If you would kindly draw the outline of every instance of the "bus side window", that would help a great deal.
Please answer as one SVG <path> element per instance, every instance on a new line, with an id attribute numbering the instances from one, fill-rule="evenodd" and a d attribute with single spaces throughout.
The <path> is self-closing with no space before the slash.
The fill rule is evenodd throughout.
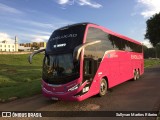
<path id="1" fill-rule="evenodd" d="M 87 75 L 92 74 L 91 65 L 92 61 L 88 59 L 87 58 L 84 62 L 84 71 L 85 75 Z"/>

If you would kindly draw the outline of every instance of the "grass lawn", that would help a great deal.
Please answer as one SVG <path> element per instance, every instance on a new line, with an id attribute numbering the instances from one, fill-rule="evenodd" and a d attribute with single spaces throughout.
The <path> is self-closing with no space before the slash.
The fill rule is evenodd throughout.
<path id="1" fill-rule="evenodd" d="M 145 68 L 157 65 L 160 65 L 160 60 L 152 59 L 145 59 L 144 64 Z"/>
<path id="2" fill-rule="evenodd" d="M 25 54 L 23 55 L 0 55 L 0 101 L 6 101 L 10 98 L 14 97 L 21 98 L 30 96 L 41 93 L 41 80 L 42 66 L 43 54 L 39 54 L 33 57 L 33 59 L 32 64 L 29 64 L 27 59 L 29 55 Z M 145 67 L 150 67 L 154 65 L 160 65 L 160 60 L 145 60 Z"/>
<path id="3" fill-rule="evenodd" d="M 15 97 L 20 98 L 29 96 L 40 93 L 41 89 L 41 77 L 43 54 L 41 54 L 34 56 L 32 63 L 33 64 L 29 64 L 27 59 L 29 55 L 28 54 L 25 54 L 21 55 L 0 55 L 0 97 L 1 101 L 3 100 L 7 100 L 8 98 Z"/>

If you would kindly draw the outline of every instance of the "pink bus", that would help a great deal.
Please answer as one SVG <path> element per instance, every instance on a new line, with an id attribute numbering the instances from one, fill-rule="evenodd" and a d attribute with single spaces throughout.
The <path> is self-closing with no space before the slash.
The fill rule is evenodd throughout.
<path id="1" fill-rule="evenodd" d="M 42 91 L 43 95 L 51 99 L 56 100 L 60 100 L 81 101 L 94 95 L 104 96 L 107 92 L 107 90 L 111 88 L 128 80 L 134 79 L 135 80 L 139 79 L 140 75 L 142 75 L 144 71 L 144 65 L 143 52 L 141 43 L 134 40 L 125 36 L 121 35 L 96 24 L 88 23 L 79 23 L 60 28 L 54 31 L 48 41 L 46 49 L 43 49 L 32 53 L 29 57 L 29 61 L 31 64 L 32 57 L 36 54 L 44 51 L 45 53 L 43 62 L 42 79 Z"/>

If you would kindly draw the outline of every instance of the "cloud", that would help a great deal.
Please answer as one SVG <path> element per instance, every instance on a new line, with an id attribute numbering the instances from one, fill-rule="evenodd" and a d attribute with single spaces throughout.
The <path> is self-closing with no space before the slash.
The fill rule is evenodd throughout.
<path id="1" fill-rule="evenodd" d="M 62 5 L 65 4 L 67 4 L 71 1 L 69 0 L 58 0 L 58 3 Z"/>
<path id="2" fill-rule="evenodd" d="M 0 4 L 0 13 L 5 13 L 18 14 L 22 14 L 24 12 L 19 11 L 19 10 L 14 8 L 1 3 Z"/>
<path id="3" fill-rule="evenodd" d="M 95 2 L 91 2 L 91 0 L 78 0 L 77 3 L 78 1 L 79 5 L 84 6 L 86 5 L 87 7 L 87 5 L 94 8 L 98 8 L 102 7 L 102 5 Z"/>
<path id="4" fill-rule="evenodd" d="M 160 12 L 160 0 L 137 0 L 137 7 L 142 9 L 140 13 L 144 18 L 146 18 L 150 17 L 155 14 Z"/>
<path id="5" fill-rule="evenodd" d="M 74 5 L 76 3 L 81 6 L 89 6 L 93 8 L 100 8 L 103 6 L 101 4 L 97 3 L 92 0 L 57 0 L 57 3 L 64 6 L 67 5 Z"/>
<path id="6" fill-rule="evenodd" d="M 13 27 L 19 30 L 24 31 L 28 33 L 29 32 L 33 34 L 40 34 L 47 35 L 51 35 L 51 32 L 44 30 L 45 31 L 34 29 L 35 28 L 30 28 L 17 26 L 15 27 Z"/>
<path id="7" fill-rule="evenodd" d="M 51 36 L 44 36 L 35 35 L 31 36 L 33 37 L 31 41 L 34 42 L 46 42 L 49 38 Z"/>
<path id="8" fill-rule="evenodd" d="M 18 19 L 11 19 L 14 20 L 16 22 L 26 24 L 33 26 L 47 28 L 52 28 L 55 27 L 51 24 L 38 22 L 30 20 Z"/>
<path id="9" fill-rule="evenodd" d="M 4 41 L 5 40 L 9 43 L 14 43 L 14 39 L 12 39 L 10 35 L 6 33 L 0 32 L 0 42 Z"/>
<path id="10" fill-rule="evenodd" d="M 21 33 L 17 36 L 19 40 L 19 43 L 24 43 L 22 40 L 21 42 L 21 38 L 25 37 L 26 38 L 29 40 L 27 41 L 24 42 L 48 42 L 46 41 L 48 40 L 50 36 L 46 35 L 42 35 L 34 34 L 35 35 L 31 34 Z M 0 43 L 5 40 L 8 42 L 6 43 L 14 43 L 15 42 L 14 37 L 16 36 L 11 37 L 9 34 L 2 32 L 0 32 Z"/>
<path id="11" fill-rule="evenodd" d="M 60 27 L 73 23 L 73 22 L 65 20 L 63 20 L 56 18 L 49 18 L 49 17 L 47 18 L 51 20 L 47 22 L 37 21 L 29 20 L 25 19 L 13 18 L 9 19 L 13 22 L 15 22 L 19 24 L 21 23 L 27 25 L 29 26 L 27 27 L 33 27 L 31 28 L 36 27 L 45 29 L 49 29 L 54 30 Z"/>
<path id="12" fill-rule="evenodd" d="M 50 35 L 44 35 L 34 34 L 24 33 L 20 33 L 19 36 L 20 38 L 24 38 L 24 37 L 28 39 L 28 40 L 24 42 L 44 42 L 45 40 L 45 42 L 49 39 Z M 21 41 L 21 42 L 25 43 L 22 41 Z"/>
<path id="13" fill-rule="evenodd" d="M 145 40 L 141 42 L 143 43 L 142 44 L 148 47 L 149 48 L 153 47 L 149 41 L 150 40 Z"/>
<path id="14" fill-rule="evenodd" d="M 8 41 L 10 37 L 9 35 L 12 35 L 14 40 L 14 35 L 17 35 L 19 39 L 19 43 L 33 42 L 35 41 L 40 42 L 47 41 L 54 30 L 60 27 L 70 24 L 71 22 L 64 20 L 51 18 L 49 22 L 49 23 L 38 21 L 28 20 L 26 19 L 13 18 L 9 19 L 9 21 L 10 29 L 6 28 L 8 27 L 2 28 L 0 28 L 1 32 L 6 33 L 2 35 L 5 36 L 0 38 L 7 38 Z M 17 23 L 19 24 L 17 27 Z M 60 22 L 55 22 L 58 21 Z"/>

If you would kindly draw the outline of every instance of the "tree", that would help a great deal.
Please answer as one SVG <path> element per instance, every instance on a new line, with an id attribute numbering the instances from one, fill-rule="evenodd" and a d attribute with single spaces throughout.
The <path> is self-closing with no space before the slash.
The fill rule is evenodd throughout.
<path id="1" fill-rule="evenodd" d="M 148 47 L 144 45 L 142 45 L 143 47 L 144 56 L 145 60 L 147 58 L 149 58 L 148 49 Z"/>
<path id="2" fill-rule="evenodd" d="M 156 47 L 160 42 L 160 13 L 154 15 L 146 21 L 147 27 L 145 37 L 147 40 L 148 38 L 150 42 L 156 49 Z"/>
<path id="3" fill-rule="evenodd" d="M 32 49 L 37 50 L 41 48 L 38 46 L 39 45 L 34 44 L 32 45 Z"/>
<path id="4" fill-rule="evenodd" d="M 150 48 L 146 47 L 148 46 L 143 45 L 144 58 L 146 59 L 151 58 L 155 58 L 155 56 L 158 58 L 160 58 L 160 46 L 158 43 L 156 47 L 157 48 L 152 48 L 154 47 Z"/>

